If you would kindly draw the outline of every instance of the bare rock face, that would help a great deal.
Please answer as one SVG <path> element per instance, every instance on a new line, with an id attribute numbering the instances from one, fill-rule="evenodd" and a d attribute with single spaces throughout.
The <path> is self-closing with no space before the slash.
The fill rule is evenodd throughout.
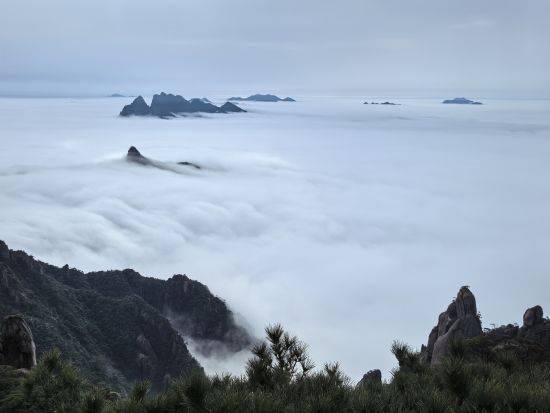
<path id="1" fill-rule="evenodd" d="M 190 106 L 189 111 L 192 113 L 200 112 L 209 113 L 216 113 L 220 112 L 220 108 L 214 105 L 210 102 L 203 99 L 205 98 L 194 98 L 189 100 Z"/>
<path id="2" fill-rule="evenodd" d="M 154 376 L 159 373 L 156 371 L 156 366 L 160 365 L 158 358 L 149 340 L 142 334 L 137 337 L 136 342 L 139 352 L 136 358 L 136 361 L 139 367 L 140 373 L 140 378 L 144 379 L 145 378 Z"/>
<path id="3" fill-rule="evenodd" d="M 142 96 L 137 96 L 131 104 L 124 106 L 121 112 L 120 111 L 120 116 L 126 117 L 134 115 L 137 116 L 143 116 L 151 114 L 151 109 L 144 100 Z"/>
<path id="4" fill-rule="evenodd" d="M 421 357 L 422 361 L 433 366 L 439 363 L 443 358 L 449 354 L 452 342 L 456 340 L 467 340 L 475 337 L 482 336 L 481 340 L 469 342 L 468 352 L 490 357 L 502 351 L 511 351 L 520 359 L 528 362 L 550 360 L 550 319 L 544 318 L 542 307 L 538 305 L 528 308 L 523 315 L 523 325 L 520 327 L 510 324 L 483 331 L 477 312 L 476 299 L 468 287 L 462 287 L 453 301 L 444 312 L 439 315 L 438 323 L 430 332 L 427 345 L 421 347 Z"/>
<path id="5" fill-rule="evenodd" d="M 537 305 L 527 309 L 523 316 L 523 327 L 531 327 L 543 323 L 544 319 L 543 318 L 543 310 L 541 306 Z"/>
<path id="6" fill-rule="evenodd" d="M 36 348 L 31 331 L 29 327 L 22 317 L 15 315 L 6 316 L 0 326 L 0 364 L 9 365 L 17 369 L 30 369 L 36 366 Z"/>
<path id="7" fill-rule="evenodd" d="M 527 309 L 523 316 L 523 326 L 518 331 L 518 337 L 540 345 L 546 348 L 550 348 L 550 320 L 543 317 L 543 308 L 539 305 Z"/>
<path id="8" fill-rule="evenodd" d="M 5 261 L 9 259 L 9 249 L 5 243 L 5 242 L 0 240 L 0 261 Z"/>
<path id="9" fill-rule="evenodd" d="M 192 104 L 180 95 L 167 94 L 163 92 L 162 93 L 154 95 L 152 100 L 151 107 L 151 114 L 161 117 L 173 117 L 175 113 L 180 113 L 191 112 Z"/>
<path id="10" fill-rule="evenodd" d="M 366 374 L 363 375 L 362 379 L 358 382 L 357 387 L 373 385 L 380 385 L 382 382 L 382 377 L 381 372 L 379 369 L 369 370 Z"/>
<path id="11" fill-rule="evenodd" d="M 457 296 L 444 312 L 439 315 L 438 324 L 432 330 L 429 336 L 427 346 L 422 346 L 421 354 L 424 362 L 434 365 L 441 361 L 449 352 L 450 346 L 453 341 L 458 340 L 476 337 L 482 334 L 481 323 L 478 316 L 475 297 L 468 287 L 464 286 L 459 291 Z"/>
<path id="12" fill-rule="evenodd" d="M 142 155 L 138 150 L 138 149 L 133 146 L 131 146 L 128 151 L 126 156 L 126 160 L 130 162 L 133 162 L 138 163 L 144 165 L 150 165 L 151 161 L 147 158 Z"/>
<path id="13" fill-rule="evenodd" d="M 475 297 L 468 287 L 464 286 L 460 289 L 455 301 L 456 305 L 457 316 L 460 318 L 465 317 L 469 315 L 477 316 L 477 310 Z"/>
<path id="14" fill-rule="evenodd" d="M 229 102 L 224 103 L 219 109 L 220 112 L 225 113 L 232 113 L 245 112 L 247 111 L 243 109 L 233 103 Z"/>

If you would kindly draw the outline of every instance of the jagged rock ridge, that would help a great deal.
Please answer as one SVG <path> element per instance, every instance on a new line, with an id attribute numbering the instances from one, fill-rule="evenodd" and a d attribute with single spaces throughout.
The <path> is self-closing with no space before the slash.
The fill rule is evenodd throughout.
<path id="1" fill-rule="evenodd" d="M 139 116 L 153 115 L 162 118 L 168 118 L 173 117 L 179 114 L 194 113 L 220 113 L 247 112 L 233 104 L 226 106 L 228 102 L 220 107 L 213 104 L 206 98 L 195 98 L 187 100 L 180 95 L 168 94 L 163 92 L 154 95 L 150 107 L 145 101 L 142 96 L 138 96 L 131 104 L 124 106 L 119 115 L 125 117 L 134 115 Z"/>
<path id="2" fill-rule="evenodd" d="M 93 383 L 104 383 L 119 389 L 127 389 L 132 381 L 148 378 L 158 387 L 169 377 L 176 377 L 201 367 L 189 352 L 182 335 L 201 342 L 216 343 L 230 351 L 245 348 L 252 341 L 245 330 L 235 324 L 232 313 L 222 300 L 212 295 L 206 286 L 183 275 L 176 275 L 166 281 L 144 277 L 132 270 L 84 273 L 66 266 L 61 268 L 41 262 L 21 251 L 9 250 L 5 243 L 0 240 L 0 317 L 15 314 L 23 315 L 32 331 L 38 356 L 55 347 L 60 348 L 64 357 L 73 362 Z"/>

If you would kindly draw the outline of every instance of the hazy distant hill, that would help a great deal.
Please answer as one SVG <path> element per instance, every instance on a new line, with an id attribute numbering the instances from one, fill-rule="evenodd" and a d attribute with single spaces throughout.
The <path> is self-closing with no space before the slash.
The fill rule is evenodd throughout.
<path id="1" fill-rule="evenodd" d="M 442 103 L 447 104 L 458 104 L 477 105 L 482 105 L 482 103 L 480 102 L 471 100 L 463 97 L 459 97 L 459 98 L 448 99 L 443 101 Z"/>
<path id="2" fill-rule="evenodd" d="M 268 102 L 295 102 L 295 99 L 291 98 L 292 97 L 281 98 L 275 95 L 269 94 L 255 94 L 245 98 L 241 97 L 232 97 L 227 100 L 230 101 L 247 101 Z"/>

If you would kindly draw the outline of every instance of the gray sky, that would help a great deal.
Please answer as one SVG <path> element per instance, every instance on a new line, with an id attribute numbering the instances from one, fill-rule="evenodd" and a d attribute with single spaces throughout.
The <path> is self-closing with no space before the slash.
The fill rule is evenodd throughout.
<path id="1" fill-rule="evenodd" d="M 162 90 L 178 92 L 188 96 L 235 92 L 241 94 L 256 92 L 370 94 L 425 96 L 448 95 L 550 97 L 550 24 L 550 2 L 543 0 L 400 0 L 341 0 L 337 2 L 322 0 L 99 0 L 86 2 L 70 0 L 20 0 L 3 3 L 0 18 L 0 95 L 68 95 L 113 93 L 148 94 Z"/>

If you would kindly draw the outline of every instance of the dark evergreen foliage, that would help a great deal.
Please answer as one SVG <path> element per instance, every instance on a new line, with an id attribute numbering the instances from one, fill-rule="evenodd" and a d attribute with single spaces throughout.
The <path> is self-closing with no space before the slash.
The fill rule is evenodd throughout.
<path id="1" fill-rule="evenodd" d="M 108 413 L 233 412 L 237 413 L 362 412 L 550 412 L 550 364 L 545 360 L 526 361 L 510 350 L 493 348 L 490 356 L 473 351 L 481 344 L 474 340 L 453 344 L 453 351 L 439 364 L 431 367 L 422 363 L 420 355 L 404 344 L 396 342 L 391 349 L 399 365 L 388 382 L 369 382 L 354 387 L 336 364 L 327 364 L 321 371 L 313 371 L 304 344 L 284 331 L 280 325 L 266 328 L 266 342 L 253 347 L 253 356 L 248 363 L 246 376 L 236 377 L 227 375 L 208 377 L 199 370 L 169 382 L 164 390 L 154 393 L 148 381 L 139 381 L 124 398 L 106 389 L 94 387 L 81 378 L 70 364 L 64 362 L 56 350 L 43 356 L 35 369 L 25 374 L 6 367 L 0 367 L 0 412 L 71 412 Z"/>

